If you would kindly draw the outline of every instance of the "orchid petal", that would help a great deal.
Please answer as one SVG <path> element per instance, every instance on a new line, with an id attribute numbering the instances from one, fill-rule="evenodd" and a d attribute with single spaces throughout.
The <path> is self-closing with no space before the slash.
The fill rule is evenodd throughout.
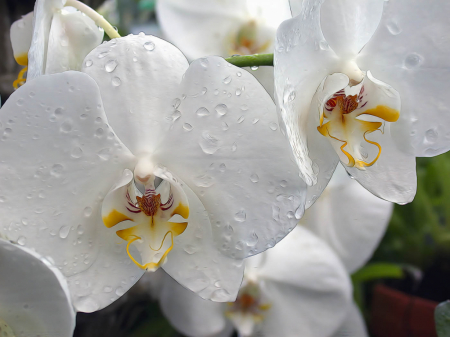
<path id="1" fill-rule="evenodd" d="M 377 27 L 380 22 L 383 11 L 383 7 L 385 0 L 333 0 L 324 2 L 321 8 L 321 14 L 320 18 L 322 31 L 328 44 L 338 56 L 343 59 L 348 58 L 353 59 L 373 35 Z"/>
<path id="2" fill-rule="evenodd" d="M 109 233 L 101 218 L 101 201 L 124 169 L 133 167 L 135 159 L 114 134 L 107 123 L 98 88 L 93 80 L 85 74 L 77 72 L 66 72 L 58 74 L 42 76 L 30 81 L 16 91 L 1 109 L 0 117 L 2 138 L 0 175 L 2 182 L 0 189 L 2 204 L 0 215 L 3 220 L 0 230 L 18 242 L 34 249 L 43 256 L 49 257 L 68 279 L 75 307 L 81 311 L 93 311 L 108 305 L 135 283 L 142 273 L 128 258 L 125 250 L 107 237 Z M 116 296 L 108 293 L 116 288 Z"/>
<path id="3" fill-rule="evenodd" d="M 75 326 L 75 313 L 71 304 L 66 283 L 61 273 L 38 255 L 30 251 L 0 239 L 0 270 L 1 274 L 0 281 L 0 322 L 5 322 L 17 337 L 35 336 L 38 331 L 41 336 L 52 337 L 72 337 Z"/>
<path id="4" fill-rule="evenodd" d="M 402 106 L 400 119 L 392 128 L 394 137 L 398 146 L 418 156 L 434 156 L 445 152 L 450 149 L 448 126 L 450 122 L 450 97 L 448 93 L 448 83 L 450 83 L 450 50 L 448 40 L 450 3 L 444 2 L 426 2 L 418 0 L 397 0 L 385 2 L 385 8 L 382 20 L 376 33 L 361 52 L 357 60 L 358 65 L 364 70 L 370 70 L 376 78 L 392 86 L 399 92 Z"/>
<path id="5" fill-rule="evenodd" d="M 208 212 L 213 231 L 213 237 L 223 253 L 237 259 L 256 254 L 267 249 L 283 238 L 296 224 L 304 209 L 304 184 L 298 176 L 298 169 L 291 159 L 291 153 L 287 141 L 280 132 L 274 105 L 270 97 L 249 73 L 230 64 L 218 57 L 210 57 L 193 62 L 187 72 L 181 85 L 178 98 L 180 117 L 174 121 L 172 127 L 154 155 L 154 161 L 163 163 L 185 182 L 198 196 Z"/>
<path id="6" fill-rule="evenodd" d="M 107 113 L 109 122 L 120 139 L 136 155 L 154 152 L 161 142 L 161 140 L 171 125 L 167 120 L 172 118 L 176 109 L 170 110 L 173 98 L 176 97 L 176 89 L 181 81 L 181 77 L 188 67 L 188 62 L 180 51 L 172 45 L 158 38 L 142 35 L 136 36 L 129 36 L 112 40 L 97 47 L 86 57 L 82 71 L 91 76 L 98 84 Z"/>
<path id="7" fill-rule="evenodd" d="M 54 13 L 50 33 L 46 58 L 45 74 L 50 74 L 70 70 L 80 70 L 85 56 L 101 43 L 103 38 L 104 32 L 98 28 L 92 19 L 78 11 L 69 11 L 65 9 L 60 12 Z"/>
<path id="8" fill-rule="evenodd" d="M 13 23 L 11 26 L 10 34 L 11 42 L 13 50 L 14 57 L 17 63 L 24 66 L 28 64 L 28 52 L 30 48 L 31 44 L 31 40 L 33 31 L 33 12 L 29 13 Z"/>
<path id="9" fill-rule="evenodd" d="M 175 243 L 173 249 L 169 255 L 167 263 L 163 265 L 163 269 L 178 282 L 185 287 L 196 293 L 202 298 L 218 302 L 225 302 L 234 301 L 237 295 L 243 277 L 244 269 L 244 264 L 242 260 L 233 259 L 221 253 L 214 243 L 212 226 L 209 219 L 208 214 L 200 200 L 195 194 L 186 184 L 182 186 L 188 198 L 190 211 L 187 228 L 183 233 L 174 239 Z"/>
<path id="10" fill-rule="evenodd" d="M 328 336 L 340 326 L 346 318 L 347 312 L 346 308 L 351 304 L 351 284 L 344 267 L 338 258 L 328 246 L 305 228 L 297 226 L 288 237 L 280 242 L 277 246 L 265 253 L 263 260 L 257 271 L 261 285 L 261 291 L 272 305 L 266 312 L 261 328 L 267 336 L 284 336 L 288 337 L 305 336 Z"/>
<path id="11" fill-rule="evenodd" d="M 319 18 L 321 1 L 303 1 L 302 15 L 284 22 L 278 28 L 274 60 L 276 100 L 279 107 L 279 112 L 285 123 L 286 132 L 290 141 L 298 165 L 303 178 L 310 187 L 317 182 L 317 171 L 315 172 L 313 163 L 309 157 L 308 146 L 306 136 L 306 131 L 311 103 L 315 91 L 326 76 L 337 71 L 338 60 L 335 54 L 327 45 L 321 31 Z"/>
<path id="12" fill-rule="evenodd" d="M 354 302 L 350 309 L 344 322 L 338 330 L 332 337 L 369 337 L 367 330 L 366 325 L 362 316 L 360 310 Z"/>
<path id="13" fill-rule="evenodd" d="M 377 197 L 372 194 L 359 184 L 348 176 L 344 168 L 340 165 L 336 170 L 328 186 L 322 195 L 310 209 L 306 211 L 305 216 L 301 219 L 301 223 L 323 240 L 328 243 L 340 258 L 350 274 L 364 265 L 370 258 L 380 241 L 386 230 L 393 208 L 392 204 Z"/>
<path id="14" fill-rule="evenodd" d="M 201 298 L 192 292 L 185 289 L 169 276 L 165 275 L 160 295 L 160 306 L 165 316 L 174 327 L 185 335 L 195 337 L 209 337 L 220 332 L 226 328 L 226 320 L 223 311 L 223 304 L 205 300 Z"/>
<path id="15" fill-rule="evenodd" d="M 216 0 L 198 0 L 194 1 L 172 0 L 158 0 L 157 7 L 158 20 L 167 38 L 183 51 L 189 59 L 195 59 L 207 55 L 229 55 L 229 51 L 226 46 L 231 43 L 232 38 L 238 28 L 246 20 L 246 1 L 238 0 L 228 0 L 224 1 Z"/>
<path id="16" fill-rule="evenodd" d="M 65 4 L 65 0 L 37 0 L 34 9 L 33 34 L 30 49 L 28 55 L 28 66 L 27 79 L 30 80 L 45 73 L 45 67 L 50 33 L 53 15 L 56 10 L 61 10 Z"/>
<path id="17" fill-rule="evenodd" d="M 267 0 L 246 0 L 247 4 L 247 9 L 251 17 L 260 18 L 267 27 L 271 27 L 276 30 L 281 22 L 291 18 L 291 13 L 289 4 L 288 0 L 277 1 Z"/>

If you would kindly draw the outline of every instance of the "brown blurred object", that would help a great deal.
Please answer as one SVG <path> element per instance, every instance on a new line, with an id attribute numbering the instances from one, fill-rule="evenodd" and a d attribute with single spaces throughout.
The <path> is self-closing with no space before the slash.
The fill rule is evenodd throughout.
<path id="1" fill-rule="evenodd" d="M 0 31 L 2 32 L 0 35 L 0 88 L 1 102 L 4 103 L 5 101 L 14 90 L 12 84 L 21 68 L 14 60 L 10 39 L 10 27 L 13 22 L 19 19 L 24 15 L 32 11 L 34 7 L 35 0 L 0 0 Z M 81 2 L 83 2 L 93 8 L 98 8 L 105 0 L 86 0 Z"/>

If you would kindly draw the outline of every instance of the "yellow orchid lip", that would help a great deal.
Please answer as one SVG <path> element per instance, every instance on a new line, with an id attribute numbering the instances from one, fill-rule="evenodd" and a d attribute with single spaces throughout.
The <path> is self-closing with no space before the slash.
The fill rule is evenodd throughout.
<path id="1" fill-rule="evenodd" d="M 161 193 L 157 193 L 153 185 L 154 177 L 149 182 L 142 196 L 136 195 L 136 189 L 133 181 L 126 185 L 111 192 L 105 199 L 102 211 L 102 216 L 104 224 L 107 228 L 111 228 L 122 222 L 129 221 L 136 223 L 133 227 L 117 230 L 116 235 L 127 242 L 126 250 L 129 257 L 138 267 L 148 270 L 155 270 L 161 266 L 174 246 L 174 238 L 186 230 L 188 222 L 176 222 L 170 221 L 173 216 L 178 215 L 185 219 L 189 217 L 189 209 L 185 196 L 175 187 L 167 181 L 168 186 L 168 199 L 163 203 Z M 130 247 L 133 243 L 137 244 L 143 263 L 139 263 L 130 252 Z"/>
<path id="2" fill-rule="evenodd" d="M 317 130 L 324 136 L 339 142 L 342 144 L 339 148 L 342 153 L 349 161 L 345 164 L 349 167 L 355 167 L 362 170 L 375 164 L 378 160 L 382 152 L 382 148 L 378 142 L 367 139 L 367 135 L 376 131 L 384 132 L 382 128 L 385 122 L 396 122 L 400 115 L 399 111 L 383 104 L 378 105 L 370 104 L 363 84 L 358 95 L 346 95 L 344 89 L 335 93 L 326 102 L 320 114 L 320 123 Z M 360 140 L 377 147 L 377 154 L 369 160 L 367 154 L 361 153 L 360 146 Z M 377 117 L 383 121 L 368 121 L 357 118 L 364 115 Z"/>
<path id="3" fill-rule="evenodd" d="M 234 315 L 250 315 L 255 322 L 261 322 L 264 318 L 264 313 L 271 308 L 271 304 L 267 303 L 263 303 L 259 287 L 256 283 L 251 282 L 241 289 L 235 302 L 228 303 L 228 307 L 226 311 L 226 315 L 230 317 Z"/>
<path id="4" fill-rule="evenodd" d="M 271 44 L 271 40 L 266 38 L 264 42 L 258 41 L 258 23 L 254 20 L 250 20 L 241 26 L 236 35 L 230 38 L 230 42 L 231 46 L 227 52 L 231 55 L 248 55 L 262 53 L 268 49 Z"/>

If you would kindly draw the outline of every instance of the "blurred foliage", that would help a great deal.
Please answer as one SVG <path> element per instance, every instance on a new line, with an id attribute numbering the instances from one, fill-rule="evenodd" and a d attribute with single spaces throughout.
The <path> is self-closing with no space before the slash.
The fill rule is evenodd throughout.
<path id="1" fill-rule="evenodd" d="M 450 301 L 446 301 L 441 303 L 436 307 L 435 312 L 436 331 L 437 331 L 439 337 L 446 337 L 450 336 Z"/>
<path id="2" fill-rule="evenodd" d="M 417 158 L 417 169 L 418 185 L 416 197 L 412 203 L 405 205 L 395 205 L 393 215 L 385 236 L 371 261 L 387 261 L 395 263 L 411 264 L 423 270 L 428 269 L 439 256 L 450 257 L 450 152 L 433 158 Z"/>

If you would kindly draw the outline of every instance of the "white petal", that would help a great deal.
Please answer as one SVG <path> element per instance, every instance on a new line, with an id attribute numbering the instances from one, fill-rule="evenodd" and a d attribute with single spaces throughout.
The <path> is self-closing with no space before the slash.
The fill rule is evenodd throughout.
<path id="1" fill-rule="evenodd" d="M 14 56 L 17 62 L 21 65 L 28 65 L 28 52 L 30 48 L 33 29 L 33 11 L 24 16 L 20 19 L 16 21 L 11 25 L 10 34 L 11 42 Z"/>
<path id="2" fill-rule="evenodd" d="M 223 253 L 234 258 L 241 258 L 261 252 L 272 246 L 286 235 L 296 224 L 304 209 L 305 185 L 298 176 L 298 170 L 292 159 L 288 142 L 280 132 L 273 102 L 258 82 L 247 72 L 231 65 L 219 57 L 210 57 L 193 62 L 185 76 L 179 92 L 181 117 L 176 120 L 154 157 L 156 162 L 163 163 L 184 181 L 198 196 L 208 212 L 212 227 L 215 241 Z"/>
<path id="3" fill-rule="evenodd" d="M 64 11 L 54 13 L 49 38 L 45 70 L 45 74 L 50 74 L 70 70 L 80 70 L 85 56 L 101 43 L 104 35 L 103 30 L 99 29 L 92 19 L 78 11 L 74 12 Z"/>
<path id="4" fill-rule="evenodd" d="M 63 8 L 65 0 L 36 0 L 34 9 L 33 34 L 30 49 L 28 55 L 29 60 L 28 65 L 27 79 L 30 80 L 45 73 L 45 68 L 49 38 L 50 31 L 54 12 Z"/>
<path id="5" fill-rule="evenodd" d="M 0 150 L 3 163 L 0 167 L 0 193 L 2 204 L 0 215 L 4 222 L 0 229 L 12 239 L 33 249 L 42 255 L 51 258 L 69 280 L 74 303 L 79 310 L 90 311 L 102 308 L 118 297 L 99 290 L 105 286 L 118 287 L 124 280 L 123 288 L 128 289 L 143 272 L 131 264 L 123 248 L 111 241 L 106 242 L 108 232 L 101 219 L 101 201 L 115 181 L 126 167 L 134 167 L 134 158 L 113 133 L 107 123 L 98 88 L 93 80 L 85 74 L 77 72 L 66 72 L 60 74 L 41 76 L 25 84 L 11 96 L 1 110 L 0 119 L 3 145 Z"/>
<path id="6" fill-rule="evenodd" d="M 198 294 L 202 298 L 220 302 L 225 302 L 234 301 L 237 295 L 242 279 L 244 271 L 244 264 L 242 260 L 233 259 L 221 253 L 215 243 L 213 237 L 212 227 L 207 213 L 204 206 L 196 195 L 188 186 L 184 185 L 183 188 L 189 200 L 189 214 L 188 225 L 185 231 L 174 239 L 175 244 L 173 250 L 169 253 L 167 261 L 163 266 L 164 270 L 183 286 Z"/>
<path id="7" fill-rule="evenodd" d="M 367 330 L 366 325 L 359 309 L 354 302 L 350 310 L 347 315 L 347 317 L 344 322 L 338 330 L 332 337 L 369 337 Z"/>
<path id="8" fill-rule="evenodd" d="M 289 0 L 280 0 L 276 1 L 268 0 L 247 0 L 241 2 L 247 2 L 247 9 L 249 13 L 252 17 L 260 19 L 267 26 L 272 28 L 277 29 L 281 22 L 291 18 L 291 13 L 289 4 Z"/>
<path id="9" fill-rule="evenodd" d="M 75 327 L 75 313 L 72 307 L 68 294 L 66 282 L 60 272 L 46 261 L 42 260 L 38 255 L 6 241 L 0 239 L 0 271 L 2 276 L 0 280 L 0 319 L 7 323 L 13 331 L 16 337 L 23 337 L 34 336 L 38 331 L 41 336 L 52 337 L 71 337 Z"/>
<path id="10" fill-rule="evenodd" d="M 364 70 L 370 70 L 376 78 L 394 87 L 400 94 L 402 107 L 400 119 L 392 129 L 395 130 L 397 143 L 417 156 L 433 156 L 449 151 L 450 145 L 448 127 L 450 123 L 450 97 L 448 93 L 448 85 L 450 81 L 450 46 L 448 42 L 450 3 L 443 1 L 430 3 L 418 0 L 398 0 L 385 2 L 385 9 L 382 20 L 378 29 L 373 37 L 362 51 L 357 61 L 359 66 Z"/>
<path id="11" fill-rule="evenodd" d="M 324 2 L 321 9 L 321 27 L 325 38 L 330 47 L 343 59 L 348 58 L 353 59 L 373 35 L 381 19 L 385 0 L 334 0 Z"/>
<path id="12" fill-rule="evenodd" d="M 262 283 L 261 290 L 272 305 L 267 312 L 261 328 L 266 336 L 284 336 L 288 337 L 307 336 L 328 336 L 339 327 L 346 318 L 347 310 L 351 302 L 351 284 L 344 267 L 338 258 L 328 246 L 305 228 L 297 226 L 290 235 L 283 240 L 275 247 L 265 253 L 265 258 L 257 271 L 259 278 Z"/>
<path id="13" fill-rule="evenodd" d="M 279 107 L 279 112 L 286 125 L 286 131 L 303 178 L 309 186 L 317 182 L 317 177 L 313 167 L 313 163 L 309 157 L 306 132 L 310 107 L 315 92 L 326 75 L 337 72 L 338 60 L 334 52 L 328 47 L 321 31 L 319 19 L 321 1 L 310 1 L 304 3 L 301 15 L 293 19 L 283 22 L 278 29 L 274 58 L 276 100 Z"/>
<path id="14" fill-rule="evenodd" d="M 302 8 L 303 0 L 289 0 L 291 12 L 292 17 L 294 17 L 302 13 Z"/>
<path id="15" fill-rule="evenodd" d="M 169 276 L 165 275 L 164 281 L 160 295 L 160 305 L 164 314 L 171 324 L 179 331 L 185 335 L 193 337 L 209 337 L 220 332 L 226 328 L 226 320 L 223 312 L 224 308 L 223 304 L 205 300 L 181 286 Z"/>
<path id="16" fill-rule="evenodd" d="M 135 155 L 154 152 L 161 142 L 163 137 L 171 125 L 168 119 L 172 120 L 177 104 L 173 108 L 171 105 L 182 76 L 188 67 L 188 63 L 182 53 L 172 45 L 156 37 L 141 35 L 115 39 L 96 48 L 86 57 L 83 67 L 83 71 L 91 76 L 99 85 L 109 122 L 120 139 Z"/>
<path id="17" fill-rule="evenodd" d="M 246 6 L 246 1 L 238 0 L 210 0 L 206 1 L 198 0 L 194 1 L 176 0 L 158 0 L 157 7 L 158 20 L 162 27 L 164 33 L 170 41 L 183 51 L 189 59 L 194 59 L 205 56 L 212 55 L 221 55 L 225 56 L 229 55 L 229 51 L 227 47 L 239 26 L 243 24 L 248 17 Z"/>
<path id="18" fill-rule="evenodd" d="M 305 215 L 300 222 L 331 246 L 344 264 L 350 274 L 364 265 L 370 258 L 384 234 L 390 219 L 393 207 L 392 203 L 383 200 L 373 195 L 354 180 L 349 177 L 343 167 L 339 164 L 330 183 L 321 196 L 311 208 L 306 211 Z"/>

